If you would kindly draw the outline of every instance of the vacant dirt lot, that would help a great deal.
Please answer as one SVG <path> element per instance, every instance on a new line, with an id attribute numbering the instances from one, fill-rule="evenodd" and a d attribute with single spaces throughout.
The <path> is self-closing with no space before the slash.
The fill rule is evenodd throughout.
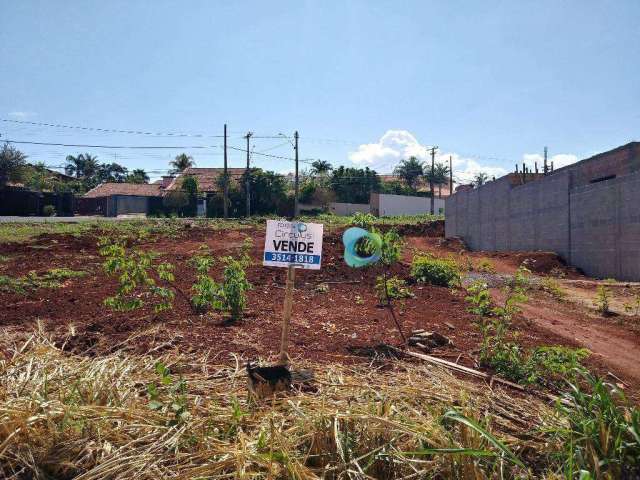
<path id="1" fill-rule="evenodd" d="M 261 266 L 264 231 L 263 227 L 219 230 L 187 226 L 170 235 L 154 234 L 134 242 L 137 248 L 159 252 L 162 260 L 175 265 L 177 292 L 173 309 L 157 315 L 150 307 L 126 313 L 114 312 L 103 305 L 103 300 L 116 292 L 117 282 L 104 273 L 97 245 L 99 234 L 91 231 L 81 235 L 45 235 L 20 243 L 7 242 L 0 245 L 0 275 L 17 276 L 61 267 L 88 272 L 86 276 L 67 280 L 59 289 L 44 288 L 26 293 L 0 292 L 0 341 L 4 349 L 39 328 L 51 333 L 59 346 L 78 354 L 96 356 L 123 349 L 136 353 L 177 351 L 206 353 L 218 363 L 233 361 L 233 355 L 243 359 L 272 359 L 278 353 L 285 270 Z M 594 297 L 596 285 L 589 283 L 579 287 L 580 274 L 568 268 L 554 255 L 542 253 L 487 254 L 466 252 L 460 244 L 442 239 L 442 224 L 400 227 L 406 239 L 403 262 L 394 268 L 394 273 L 410 282 L 410 260 L 416 252 L 427 251 L 439 256 L 452 256 L 462 265 L 476 265 L 483 259 L 489 260 L 495 270 L 488 278 L 511 275 L 524 260 L 540 275 L 561 274 L 560 284 L 569 294 L 562 302 L 542 292 L 534 291 L 514 325 L 520 343 L 526 346 L 545 345 L 587 346 L 593 353 L 588 363 L 603 375 L 614 374 L 632 394 L 640 384 L 640 368 L 636 360 L 640 345 L 639 318 L 620 314 L 610 318 L 600 317 L 583 298 Z M 291 356 L 312 362 L 345 363 L 370 361 L 355 353 L 380 343 L 400 345 L 401 339 L 387 310 L 378 306 L 373 288 L 378 269 L 348 269 L 342 258 L 341 228 L 325 233 L 322 270 L 298 272 L 291 337 Z M 476 369 L 480 336 L 474 316 L 467 311 L 464 290 L 414 284 L 411 288 L 416 297 L 397 303 L 398 317 L 406 334 L 417 328 L 442 333 L 451 339 L 452 345 L 437 350 L 433 354 Z M 201 315 L 194 313 L 189 302 L 196 271 L 186 262 L 203 244 L 207 244 L 214 256 L 237 255 L 247 236 L 255 241 L 248 276 L 253 286 L 244 320 L 229 326 L 219 313 Z M 633 288 L 614 290 L 618 303 L 631 296 Z M 223 266 L 218 260 L 210 274 L 220 280 Z M 492 291 L 500 301 L 499 288 Z"/>

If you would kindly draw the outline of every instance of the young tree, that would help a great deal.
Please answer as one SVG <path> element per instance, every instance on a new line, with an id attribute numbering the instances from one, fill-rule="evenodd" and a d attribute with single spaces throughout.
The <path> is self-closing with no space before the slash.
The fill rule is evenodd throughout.
<path id="1" fill-rule="evenodd" d="M 192 157 L 185 154 L 186 153 L 181 153 L 175 157 L 175 159 L 170 162 L 170 166 L 172 166 L 171 173 L 174 174 L 179 173 L 183 171 L 188 168 L 195 166 L 195 163 Z"/>
<path id="2" fill-rule="evenodd" d="M 144 184 L 149 183 L 150 178 L 146 173 L 144 169 L 135 169 L 129 173 L 126 178 L 126 183 L 140 184 Z"/>
<path id="3" fill-rule="evenodd" d="M 394 170 L 394 174 L 400 176 L 411 190 L 415 191 L 420 178 L 424 173 L 424 165 L 415 157 L 413 156 L 408 159 L 402 160 Z"/>
<path id="4" fill-rule="evenodd" d="M 18 182 L 22 180 L 25 169 L 27 156 L 19 150 L 7 143 L 5 143 L 0 151 L 0 188 L 4 187 L 8 181 Z"/>

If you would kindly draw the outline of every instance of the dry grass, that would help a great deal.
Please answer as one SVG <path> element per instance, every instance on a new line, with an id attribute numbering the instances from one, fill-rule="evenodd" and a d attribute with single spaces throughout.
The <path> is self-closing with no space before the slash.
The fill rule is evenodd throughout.
<path id="1" fill-rule="evenodd" d="M 37 333 L 0 363 L 0 474 L 1 478 L 83 479 L 302 478 L 494 478 L 536 474 L 546 461 L 538 452 L 550 449 L 538 428 L 557 421 L 550 408 L 538 400 L 515 398 L 483 385 L 468 383 L 434 367 L 396 362 L 377 367 L 313 366 L 316 376 L 318 391 L 291 393 L 255 406 L 247 402 L 245 370 L 239 360 L 213 366 L 207 359 L 170 355 L 160 358 L 172 375 L 157 367 L 158 357 L 118 354 L 96 358 L 76 356 L 53 346 L 43 334 Z M 443 412 L 454 408 L 481 424 L 528 465 L 526 470 L 516 465 L 484 435 L 460 422 L 442 422 Z M 454 453 L 427 452 L 423 449 L 471 449 Z M 156 384 L 157 392 L 150 397 L 148 384 Z"/>

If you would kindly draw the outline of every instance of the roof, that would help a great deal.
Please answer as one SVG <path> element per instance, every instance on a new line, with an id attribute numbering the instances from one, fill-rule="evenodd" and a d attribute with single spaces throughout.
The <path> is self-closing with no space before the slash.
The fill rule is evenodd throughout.
<path id="1" fill-rule="evenodd" d="M 223 168 L 202 168 L 190 167 L 181 172 L 171 183 L 167 188 L 167 190 L 174 190 L 179 189 L 185 176 L 192 176 L 196 178 L 198 185 L 198 190 L 201 192 L 215 192 L 219 191 L 218 182 L 218 178 L 223 174 L 224 170 Z M 245 170 L 244 168 L 228 168 L 228 172 L 232 180 L 244 174 Z"/>
<path id="2" fill-rule="evenodd" d="M 84 196 L 84 198 L 95 198 L 116 195 L 143 196 L 147 197 L 160 196 L 161 194 L 160 185 L 156 184 L 143 184 L 121 183 L 104 183 L 87 192 Z"/>

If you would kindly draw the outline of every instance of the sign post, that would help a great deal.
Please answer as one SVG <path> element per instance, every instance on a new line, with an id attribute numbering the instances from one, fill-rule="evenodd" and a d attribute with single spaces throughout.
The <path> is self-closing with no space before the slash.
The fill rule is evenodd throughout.
<path id="1" fill-rule="evenodd" d="M 267 220 L 263 266 L 287 267 L 287 273 L 280 352 L 278 363 L 285 366 L 289 364 L 288 347 L 289 333 L 292 310 L 296 268 L 319 270 L 321 265 L 323 225 L 319 224 L 280 220 Z"/>

